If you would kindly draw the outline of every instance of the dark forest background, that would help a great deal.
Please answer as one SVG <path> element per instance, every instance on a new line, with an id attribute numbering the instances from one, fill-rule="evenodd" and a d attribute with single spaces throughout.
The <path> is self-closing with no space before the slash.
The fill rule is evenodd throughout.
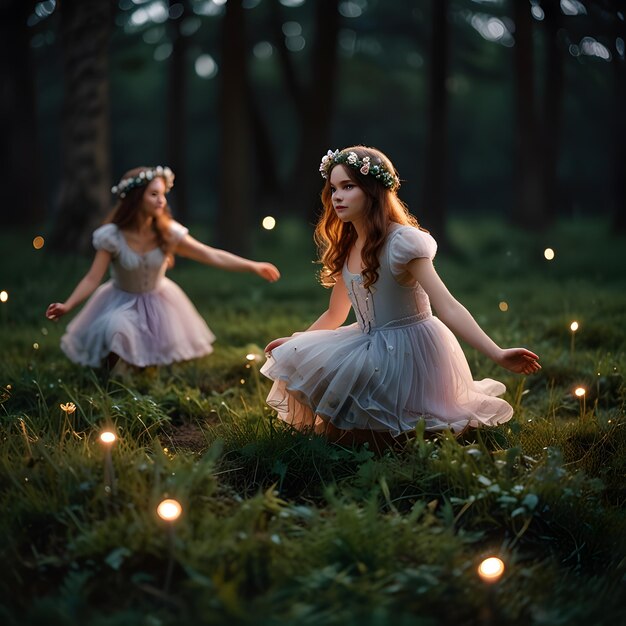
<path id="1" fill-rule="evenodd" d="M 51 249 L 88 249 L 91 231 L 111 208 L 110 188 L 126 170 L 139 164 L 172 166 L 177 178 L 170 200 L 178 220 L 207 225 L 215 244 L 246 253 L 264 215 L 301 217 L 306 224 L 314 222 L 321 183 L 317 167 L 326 150 L 362 142 L 389 153 L 403 180 L 401 195 L 421 222 L 445 245 L 449 214 L 497 214 L 518 227 L 540 232 L 561 216 L 605 216 L 622 233 L 626 226 L 626 121 L 624 116 L 626 4 L 623 0 L 288 0 L 1 0 L 0 23 L 2 158 L 4 172 L 3 227 L 41 226 Z"/>

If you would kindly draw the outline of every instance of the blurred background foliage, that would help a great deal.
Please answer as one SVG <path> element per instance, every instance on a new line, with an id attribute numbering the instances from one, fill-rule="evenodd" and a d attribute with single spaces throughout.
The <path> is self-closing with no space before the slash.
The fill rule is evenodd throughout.
<path id="1" fill-rule="evenodd" d="M 445 245 L 449 214 L 497 214 L 519 227 L 540 231 L 560 216 L 603 215 L 623 232 L 626 218 L 626 122 L 622 111 L 626 86 L 625 33 L 626 2 L 620 0 L 207 0 L 1 0 L 1 25 L 3 157 L 9 172 L 3 221 L 7 226 L 46 225 L 51 247 L 88 249 L 91 230 L 110 210 L 109 187 L 128 169 L 139 164 L 170 164 L 177 177 L 171 201 L 178 219 L 208 226 L 214 243 L 246 253 L 263 215 L 290 215 L 312 224 L 318 207 L 320 157 L 328 149 L 360 143 L 377 146 L 390 155 L 404 180 L 401 195 L 415 215 Z"/>

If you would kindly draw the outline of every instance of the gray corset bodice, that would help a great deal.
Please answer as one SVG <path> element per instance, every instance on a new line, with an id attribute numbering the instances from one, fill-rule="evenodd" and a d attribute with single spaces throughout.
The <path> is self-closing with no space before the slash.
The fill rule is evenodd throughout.
<path id="1" fill-rule="evenodd" d="M 116 287 L 124 291 L 135 293 L 149 292 L 155 289 L 165 273 L 167 265 L 166 257 L 160 248 L 156 248 L 144 254 L 136 253 L 127 246 L 119 254 L 112 259 L 111 268 L 111 277 Z"/>
<path id="2" fill-rule="evenodd" d="M 357 321 L 362 331 L 368 333 L 384 327 L 396 327 L 409 325 L 430 317 L 432 313 L 428 296 L 421 286 L 407 275 L 403 276 L 406 282 L 401 282 L 392 274 L 389 257 L 389 248 L 398 229 L 392 228 L 381 250 L 378 280 L 368 289 L 364 288 L 362 275 L 349 272 L 346 262 L 341 273 L 348 292 Z"/>

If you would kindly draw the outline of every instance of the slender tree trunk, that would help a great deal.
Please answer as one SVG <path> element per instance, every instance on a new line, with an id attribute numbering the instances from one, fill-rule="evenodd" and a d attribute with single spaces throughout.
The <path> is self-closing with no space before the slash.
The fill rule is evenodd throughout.
<path id="1" fill-rule="evenodd" d="M 30 38 L 31 34 L 27 26 L 27 19 L 36 3 L 25 0 L 4 0 L 0 5 L 0 137 L 0 159 L 7 169 L 4 178 L 10 183 L 3 186 L 3 226 L 32 225 L 40 223 L 44 217 L 44 206 L 41 186 L 40 153 L 38 142 L 34 70 L 31 55 Z"/>
<path id="2" fill-rule="evenodd" d="M 78 249 L 84 251 L 90 250 L 90 234 L 94 227 L 101 222 L 110 205 L 110 157 L 108 47 L 112 21 L 112 3 L 107 0 L 64 0 L 59 5 L 61 20 L 61 41 L 64 59 L 64 82 L 62 172 L 58 211 L 51 237 L 51 244 L 57 249 Z"/>
<path id="3" fill-rule="evenodd" d="M 319 195 L 322 186 L 318 168 L 321 157 L 331 146 L 329 145 L 338 66 L 338 46 L 337 42 L 340 23 L 340 16 L 338 10 L 338 0 L 317 0 L 315 4 L 315 36 L 311 49 L 311 74 L 305 88 L 299 82 L 290 60 L 289 55 L 281 44 L 282 62 L 288 88 L 299 117 L 299 127 L 300 141 L 286 187 L 284 209 L 292 212 L 295 203 L 304 208 L 310 220 L 315 221 L 320 208 Z"/>
<path id="4" fill-rule="evenodd" d="M 436 237 L 441 248 L 448 247 L 446 232 L 446 164 L 447 142 L 447 119 L 448 103 L 446 86 L 448 59 L 448 26 L 447 22 L 448 0 L 431 0 L 432 24 L 430 48 L 429 96 L 426 152 L 426 169 L 423 190 L 423 210 L 420 214 L 420 219 L 424 219 L 425 225 Z"/>
<path id="5" fill-rule="evenodd" d="M 250 117 L 246 97 L 248 93 L 247 50 L 245 35 L 244 11 L 241 0 L 229 0 L 222 23 L 221 62 L 219 103 L 220 137 L 219 161 L 221 168 L 219 175 L 219 205 L 217 223 L 218 244 L 240 254 L 247 254 L 250 246 L 251 215 L 250 198 L 251 182 L 254 178 L 251 166 Z"/>
<path id="6" fill-rule="evenodd" d="M 626 59 L 615 52 L 612 60 L 614 83 L 613 114 L 613 162 L 612 183 L 613 231 L 622 234 L 626 233 L 626 118 L 624 114 L 624 108 L 626 101 Z M 626 2 L 622 1 L 615 2 L 614 20 L 615 28 L 615 39 L 619 37 L 626 42 L 626 21 L 616 16 L 619 9 L 622 14 L 626 13 Z"/>
<path id="7" fill-rule="evenodd" d="M 533 62 L 532 19 L 528 1 L 513 1 L 515 28 L 515 45 L 514 52 L 517 120 L 516 143 L 515 193 L 512 220 L 514 224 L 526 228 L 541 229 L 544 225 L 544 218 L 538 172 L 537 126 L 535 111 L 535 96 Z"/>
<path id="8" fill-rule="evenodd" d="M 554 221 L 558 213 L 560 201 L 558 179 L 558 170 L 560 133 L 562 122 L 563 88 L 564 84 L 563 60 L 563 51 L 559 42 L 559 33 L 561 26 L 561 13 L 559 0 L 547 0 L 543 6 L 545 12 L 546 42 L 546 67 L 543 112 L 542 155 L 543 165 L 541 172 L 542 198 L 544 203 L 546 223 L 550 224 Z"/>
<path id="9" fill-rule="evenodd" d="M 186 115 L 188 88 L 187 73 L 187 38 L 181 33 L 181 24 L 183 20 L 190 12 L 187 0 L 183 0 L 183 12 L 180 17 L 170 20 L 170 30 L 172 42 L 172 52 L 169 64 L 167 144 L 167 154 L 168 164 L 176 174 L 176 183 L 171 193 L 174 197 L 174 203 L 175 217 L 183 222 L 187 221 L 189 216 L 188 176 L 186 164 L 187 130 Z M 176 4 L 175 0 L 170 0 L 170 6 Z"/>

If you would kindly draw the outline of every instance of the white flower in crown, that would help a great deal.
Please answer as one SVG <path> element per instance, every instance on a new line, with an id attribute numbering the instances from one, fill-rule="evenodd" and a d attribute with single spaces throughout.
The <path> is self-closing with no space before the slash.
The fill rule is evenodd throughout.
<path id="1" fill-rule="evenodd" d="M 366 175 L 369 173 L 370 163 L 370 158 L 369 156 L 365 156 L 362 161 L 362 165 L 359 171 L 360 171 L 361 174 Z"/>
<path id="2" fill-rule="evenodd" d="M 349 152 L 347 159 L 347 163 L 352 166 L 357 164 L 358 159 L 358 155 L 354 152 Z"/>
<path id="3" fill-rule="evenodd" d="M 155 168 L 157 176 L 160 176 L 164 174 L 164 171 L 162 166 L 158 166 Z"/>
<path id="4" fill-rule="evenodd" d="M 323 156 L 320 165 L 319 170 L 323 178 L 328 178 L 328 171 L 334 160 L 339 153 L 339 150 L 331 151 L 333 150 L 328 150 L 326 155 Z"/>

